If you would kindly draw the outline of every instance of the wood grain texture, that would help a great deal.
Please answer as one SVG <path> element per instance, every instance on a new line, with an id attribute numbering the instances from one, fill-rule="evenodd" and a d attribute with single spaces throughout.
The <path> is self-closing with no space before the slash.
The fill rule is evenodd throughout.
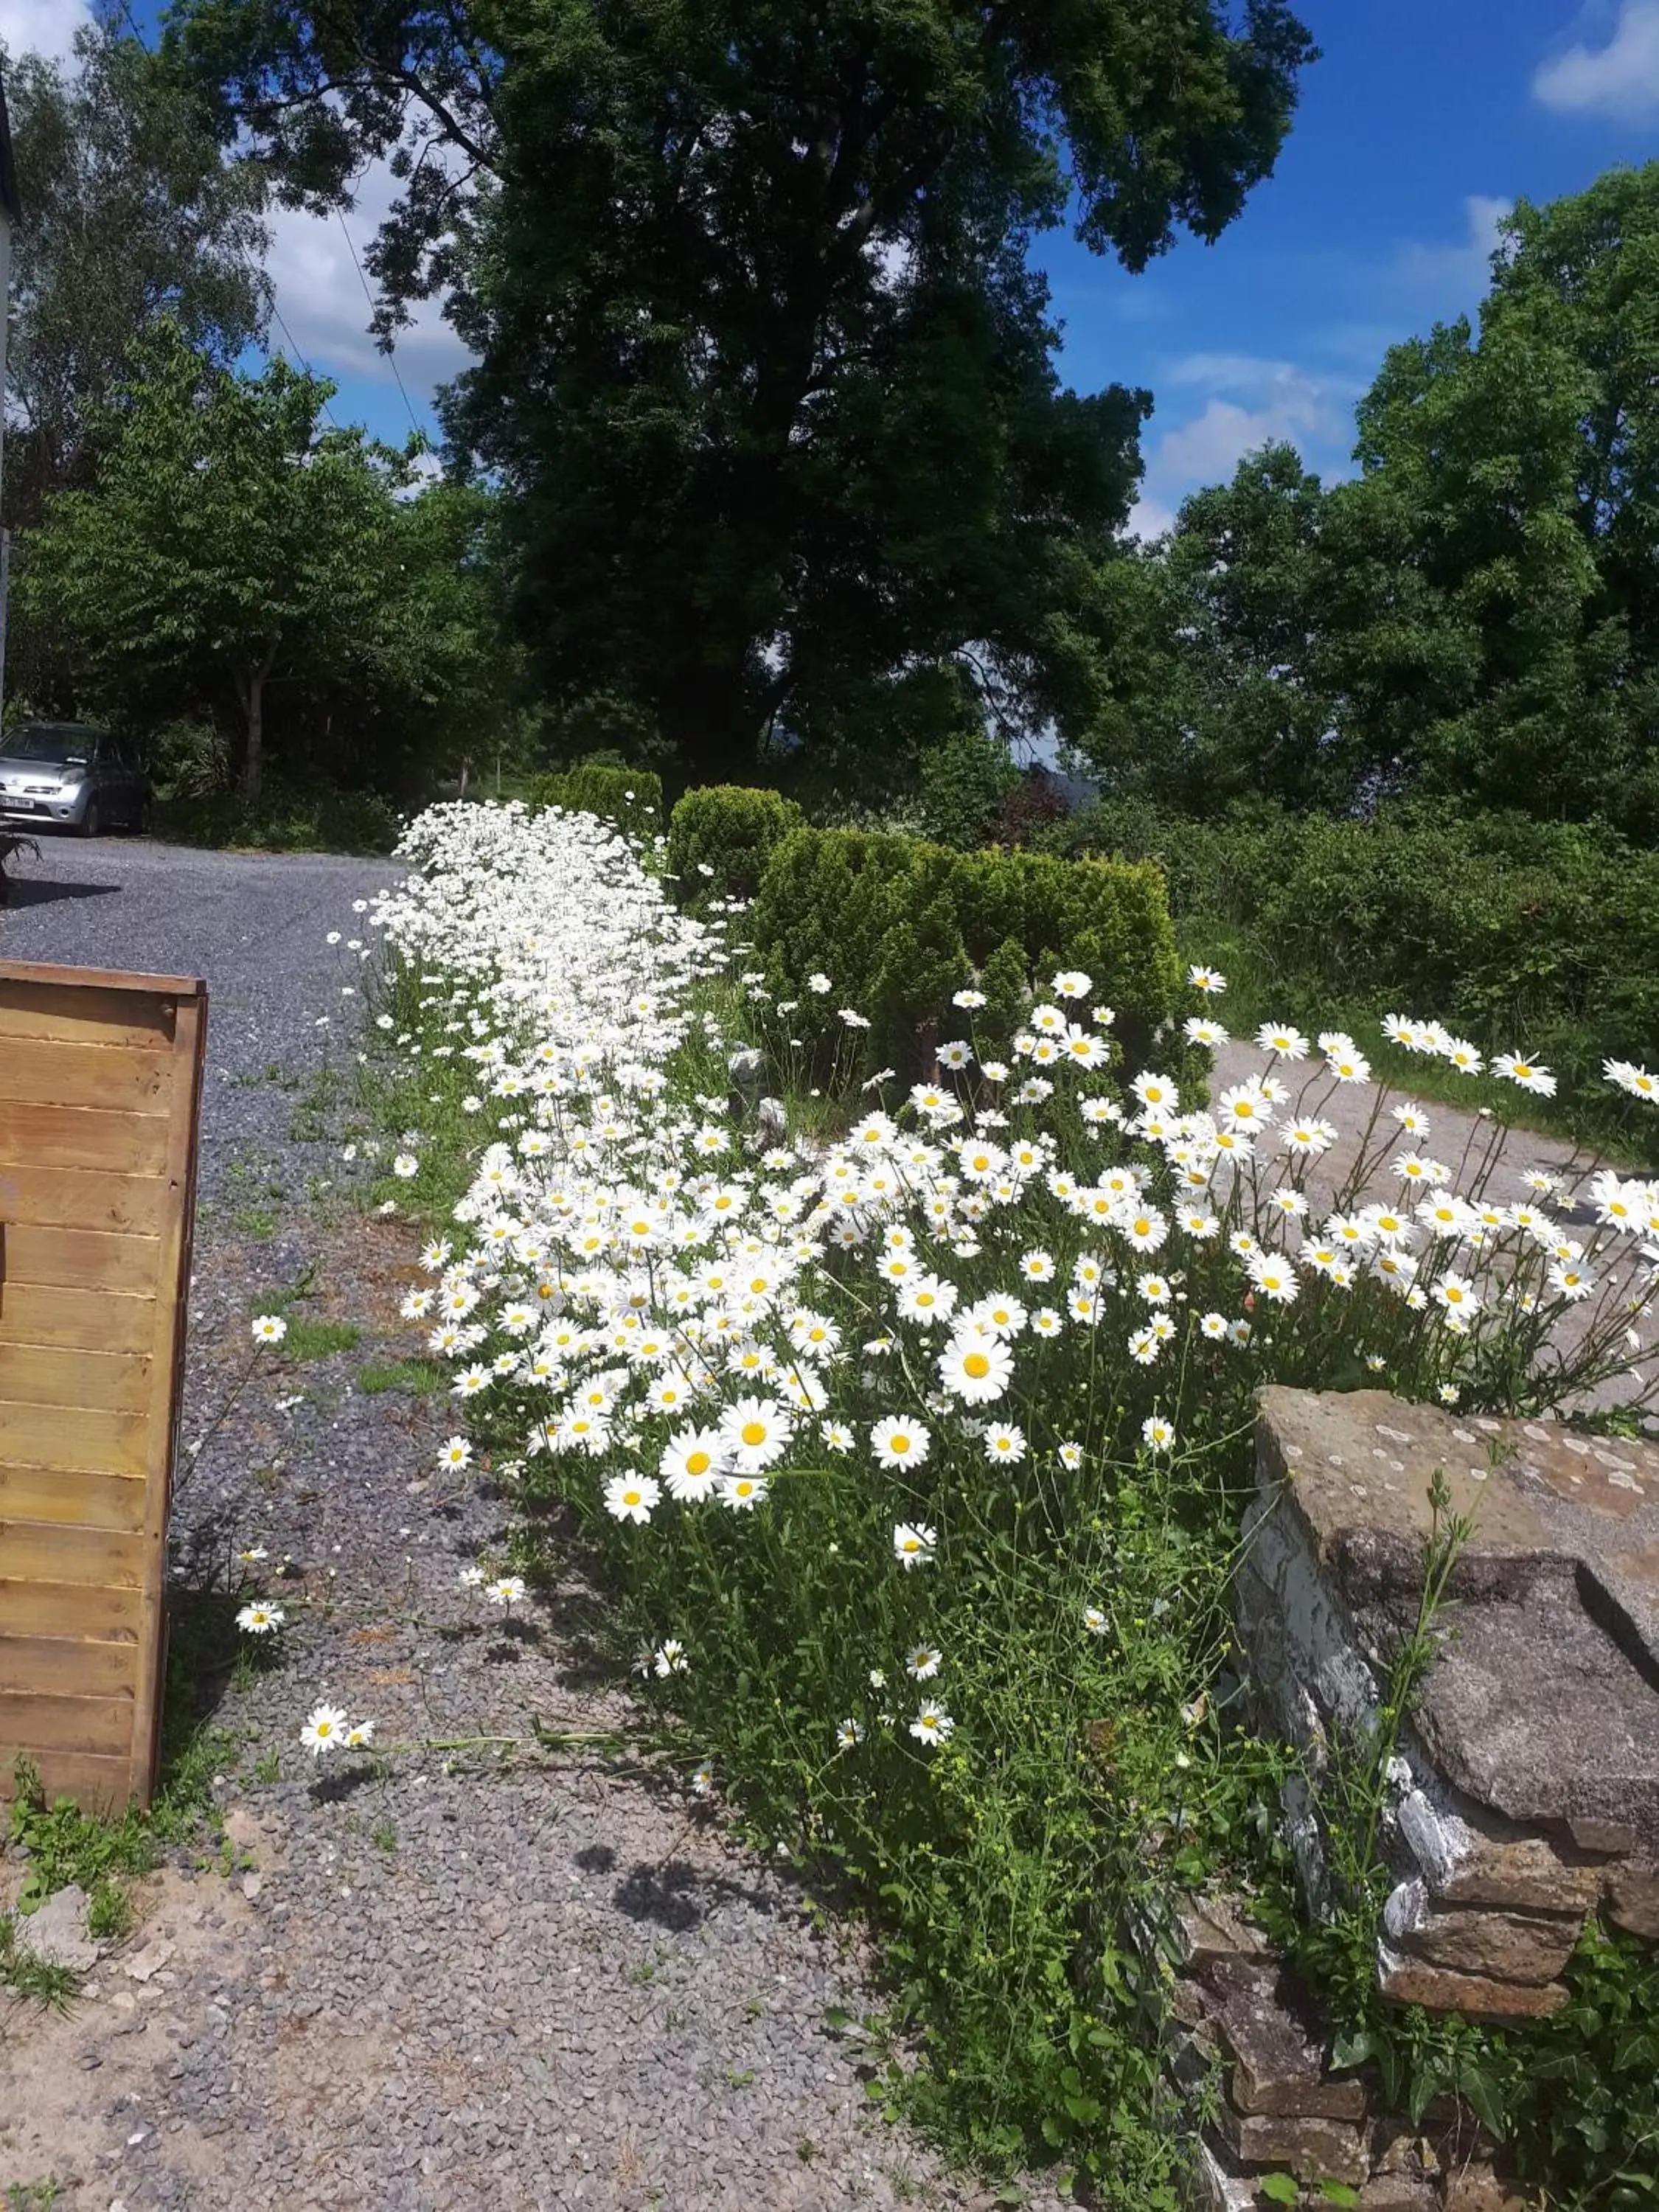
<path id="1" fill-rule="evenodd" d="M 84 1694 L 58 1695 L 33 1692 L 15 1694 L 0 1693 L 0 1747 L 35 1755 L 46 1751 L 108 1756 L 125 1755 L 131 1742 L 134 1713 L 132 1697 L 106 1698 Z"/>
<path id="2" fill-rule="evenodd" d="M 0 1164 L 0 1218 L 9 1225 L 50 1226 L 157 1236 L 163 1231 L 172 1194 L 165 1176 L 110 1174 L 94 1169 L 32 1167 L 9 1162 Z"/>
<path id="3" fill-rule="evenodd" d="M 98 1295 L 106 1291 L 144 1296 L 146 1304 L 153 1304 L 157 1284 L 161 1245 L 158 1237 L 98 1230 L 77 1230 L 57 1224 L 10 1223 L 0 1213 L 0 1308 L 12 1288 L 22 1285 L 80 1291 Z"/>
<path id="4" fill-rule="evenodd" d="M 33 1688 L 46 1694 L 85 1695 L 124 1698 L 131 1707 L 137 1670 L 137 1644 L 70 1638 L 0 1635 L 0 1692 L 14 1694 Z"/>
<path id="5" fill-rule="evenodd" d="M 170 996 L 164 1001 L 114 988 L 63 983 L 40 985 L 22 978 L 17 967 L 0 964 L 0 1040 L 16 1037 L 125 1048 L 172 1048 L 178 1000 Z"/>
<path id="6" fill-rule="evenodd" d="M 165 1639 L 166 1539 L 179 1418 L 205 1030 L 205 986 L 180 978 L 147 978 L 0 963 L 0 1791 L 19 1749 L 35 1757 L 46 1787 L 98 1808 L 149 1799 L 155 1784 Z"/>
<path id="7" fill-rule="evenodd" d="M 33 1172 L 42 1169 L 79 1169 L 106 1175 L 153 1176 L 164 1172 L 167 1153 L 168 1118 L 91 1106 L 9 1103 L 4 1096 L 7 1075 L 0 1069 L 0 1162 Z"/>
<path id="8" fill-rule="evenodd" d="M 6 1345 L 29 1345 L 64 1349 L 87 1348 L 106 1353 L 149 1353 L 154 1342 L 154 1299 L 147 1295 L 58 1287 L 52 1285 L 13 1281 L 0 1271 L 0 1357 Z"/>
<path id="9" fill-rule="evenodd" d="M 0 1400 L 0 1456 L 9 1462 L 40 1466 L 55 1466 L 73 1473 L 101 1473 L 143 1478 L 149 1472 L 149 1425 L 145 1415 L 86 1411 L 68 1419 L 61 1407 Z"/>
<path id="10" fill-rule="evenodd" d="M 144 1522 L 144 1486 L 142 1479 L 0 1462 L 0 1522 L 15 1520 L 139 1533 Z"/>
<path id="11" fill-rule="evenodd" d="M 143 1413 L 148 1410 L 151 1392 L 151 1361 L 147 1356 L 0 1343 L 0 1402 L 15 1401 L 66 1408 Z"/>
<path id="12" fill-rule="evenodd" d="M 112 1047 L 104 1043 L 9 1036 L 0 1048 L 0 1096 L 12 1103 L 100 1109 L 164 1119 L 169 1114 L 173 1056 L 168 1049 Z"/>
<path id="13" fill-rule="evenodd" d="M 167 1175 L 173 1201 L 164 1224 L 159 1260 L 145 1533 L 159 1569 L 144 1590 L 132 1756 L 133 1787 L 147 1803 L 153 1790 L 160 1747 L 161 1715 L 165 1675 L 166 1617 L 165 1567 L 173 1473 L 176 1461 L 185 1373 L 185 1332 L 198 1176 L 201 1095 L 206 1047 L 207 1006 L 204 985 L 197 997 L 178 1000 L 173 1042 L 177 1061 L 173 1083 Z"/>
<path id="14" fill-rule="evenodd" d="M 146 1581 L 147 1548 L 144 1533 L 19 1520 L 0 1522 L 0 1551 L 8 1577 L 33 1578 L 64 1585 L 91 1585 L 107 1589 L 141 1590 Z"/>
<path id="15" fill-rule="evenodd" d="M 131 1761 L 126 1755 L 104 1756 L 76 1753 L 53 1752 L 40 1753 L 35 1759 L 44 1792 L 50 1801 L 64 1795 L 74 1799 L 84 1811 L 90 1813 L 117 1813 L 129 1802 Z M 10 1797 L 12 1784 L 12 1767 L 3 1741 L 0 1741 L 0 1801 Z"/>
<path id="16" fill-rule="evenodd" d="M 0 1638 L 7 1635 L 116 1641 L 122 1638 L 136 1650 L 143 1607 L 138 1590 L 100 1585 L 32 1581 L 0 1573 Z"/>

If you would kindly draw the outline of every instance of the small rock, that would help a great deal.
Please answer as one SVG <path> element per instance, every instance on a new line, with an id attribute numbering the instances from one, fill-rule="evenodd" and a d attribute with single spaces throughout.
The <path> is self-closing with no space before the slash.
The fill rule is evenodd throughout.
<path id="1" fill-rule="evenodd" d="M 258 1870 L 251 1870 L 245 1873 L 240 1880 L 243 1895 L 251 1902 L 258 1898 L 263 1884 L 263 1877 Z"/>
<path id="2" fill-rule="evenodd" d="M 239 1851 L 251 1850 L 262 1838 L 262 1830 L 257 1819 L 244 1805 L 234 1805 L 225 1813 L 223 1822 L 224 1832 L 228 1838 Z"/>
<path id="3" fill-rule="evenodd" d="M 88 1895 L 79 1884 L 72 1884 L 53 1894 L 35 1913 L 16 1921 L 15 1944 L 20 1950 L 46 1964 L 82 1973 L 91 1969 L 100 1957 L 101 1947 L 87 1931 Z"/>
<path id="4" fill-rule="evenodd" d="M 123 1970 L 129 1978 L 142 1984 L 148 1983 L 169 1960 L 173 1954 L 172 1943 L 163 1938 L 156 1938 L 131 1957 L 123 1962 Z"/>

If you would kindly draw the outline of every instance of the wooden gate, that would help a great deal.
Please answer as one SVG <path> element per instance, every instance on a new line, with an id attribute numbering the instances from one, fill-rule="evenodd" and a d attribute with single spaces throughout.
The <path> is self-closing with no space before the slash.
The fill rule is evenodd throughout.
<path id="1" fill-rule="evenodd" d="M 163 1673 L 167 1534 L 184 1347 L 206 1005 L 201 981 L 0 963 L 0 1796 L 9 1795 L 19 1753 L 36 1764 L 47 1796 L 70 1795 L 87 1809 L 148 1802 L 155 1778 Z"/>

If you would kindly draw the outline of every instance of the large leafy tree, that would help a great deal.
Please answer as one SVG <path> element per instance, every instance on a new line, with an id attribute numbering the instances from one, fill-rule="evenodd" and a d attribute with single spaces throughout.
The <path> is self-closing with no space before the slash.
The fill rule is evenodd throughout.
<path id="1" fill-rule="evenodd" d="M 1659 167 L 1610 172 L 1586 192 L 1540 208 L 1522 204 L 1507 222 L 1477 325 L 1462 319 L 1391 349 L 1358 413 L 1357 478 L 1322 489 L 1287 447 L 1249 456 L 1231 482 L 1189 498 L 1167 541 L 1152 556 L 1105 572 L 1102 596 L 1120 615 L 1108 679 L 1088 720 L 1084 749 L 1117 782 L 1150 781 L 1205 806 L 1255 792 L 1300 806 L 1342 808 L 1395 793 L 1565 818 L 1601 817 L 1649 842 L 1659 832 Z"/>
<path id="2" fill-rule="evenodd" d="M 27 216 L 14 234 L 5 486 L 7 518 L 16 526 L 33 521 L 47 493 L 85 481 L 91 466 L 89 433 L 100 406 L 125 373 L 131 343 L 158 315 L 171 317 L 198 354 L 227 363 L 264 334 L 270 291 L 261 264 L 269 238 L 261 216 L 265 188 L 255 166 L 225 163 L 215 136 L 173 75 L 131 38 L 108 23 L 82 28 L 67 68 L 27 52 L 8 62 L 6 88 L 17 173 Z"/>
<path id="3" fill-rule="evenodd" d="M 1139 269 L 1182 226 L 1214 238 L 1275 158 L 1309 42 L 1281 0 L 1246 0 L 1236 22 L 1219 0 L 486 0 L 439 8 L 390 0 L 179 0 L 173 41 L 296 194 L 325 204 L 367 154 L 399 148 L 410 189 L 374 249 L 388 309 L 437 280 L 454 284 L 451 312 L 479 356 L 447 408 L 453 442 L 515 494 L 521 610 L 550 686 L 572 696 L 623 686 L 704 773 L 744 769 L 768 732 L 806 740 L 811 755 L 870 763 L 988 708 L 1026 726 L 1067 707 L 1088 632 L 1073 620 L 1133 496 L 1144 393 L 1061 390 L 1045 287 L 1028 260 L 1035 234 L 1068 218 L 1088 245 Z"/>
<path id="4" fill-rule="evenodd" d="M 161 324 L 139 347 L 129 381 L 116 386 L 99 427 L 100 465 L 90 485 L 52 495 L 41 523 L 24 538 L 18 582 L 25 607 L 52 605 L 73 641 L 81 693 L 88 704 L 131 719 L 234 700 L 239 726 L 239 780 L 245 797 L 257 800 L 264 777 L 268 705 L 272 690 L 375 669 L 412 640 L 400 619 L 398 490 L 408 483 L 407 462 L 367 443 L 361 432 L 324 428 L 320 416 L 333 387 L 277 360 L 256 379 L 203 362 L 173 325 Z"/>

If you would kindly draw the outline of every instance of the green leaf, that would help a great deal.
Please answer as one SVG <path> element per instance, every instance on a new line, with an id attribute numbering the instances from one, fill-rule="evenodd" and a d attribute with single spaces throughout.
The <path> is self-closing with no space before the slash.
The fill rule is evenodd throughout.
<path id="1" fill-rule="evenodd" d="M 1336 2179 L 1327 2178 L 1321 2179 L 1319 2187 L 1322 2197 L 1328 2203 L 1341 2207 L 1352 2207 L 1358 2203 L 1359 2191 L 1353 2186 Z"/>
<path id="2" fill-rule="evenodd" d="M 1275 2172 L 1264 2177 L 1258 2184 L 1259 2193 L 1277 2203 L 1291 2205 L 1297 2202 L 1300 2193 L 1299 2185 L 1294 2177 L 1287 2172 Z"/>
<path id="3" fill-rule="evenodd" d="M 1339 2034 L 1334 2039 L 1330 2062 L 1333 2069 L 1342 2069 L 1358 2066 L 1370 2060 L 1376 2054 L 1377 2046 L 1375 2033 L 1370 2030 L 1361 2030 L 1350 2034 Z"/>

